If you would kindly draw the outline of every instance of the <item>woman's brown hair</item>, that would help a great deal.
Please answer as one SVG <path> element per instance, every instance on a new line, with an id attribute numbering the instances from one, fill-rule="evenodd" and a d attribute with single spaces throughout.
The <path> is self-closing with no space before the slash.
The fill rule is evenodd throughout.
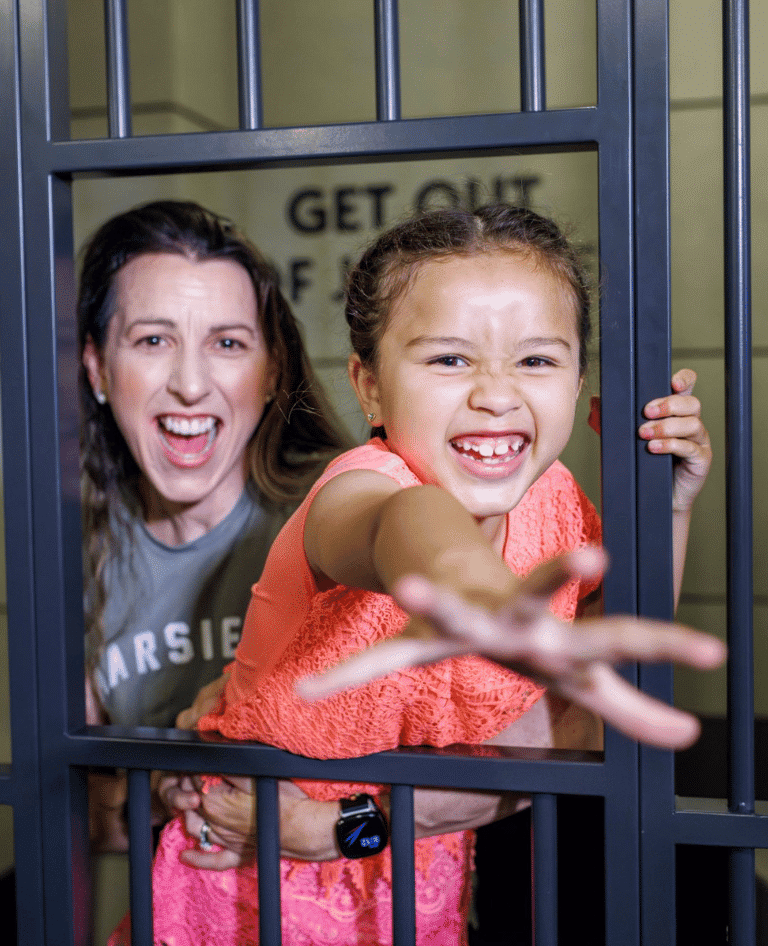
<path id="1" fill-rule="evenodd" d="M 278 370 L 274 400 L 268 404 L 248 447 L 252 479 L 261 495 L 278 504 L 298 503 L 329 459 L 350 443 L 312 370 L 295 318 L 280 290 L 276 271 L 230 221 L 192 202 L 163 200 L 142 205 L 112 218 L 101 226 L 85 247 L 77 303 L 80 356 L 89 338 L 102 351 L 115 305 L 115 276 L 128 261 L 147 253 L 176 253 L 194 261 L 229 260 L 245 268 L 255 288 L 260 329 Z M 117 548 L 112 526 L 124 509 L 137 515 L 140 509 L 138 486 L 140 472 L 107 404 L 98 404 L 81 363 L 79 381 L 82 417 L 81 434 L 82 493 L 84 514 L 87 624 L 92 628 L 100 623 L 104 600 L 103 567 Z"/>

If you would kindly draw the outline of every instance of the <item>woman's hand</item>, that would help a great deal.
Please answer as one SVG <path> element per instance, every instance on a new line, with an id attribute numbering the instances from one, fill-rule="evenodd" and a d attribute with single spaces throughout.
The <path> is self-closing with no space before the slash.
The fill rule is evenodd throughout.
<path id="1" fill-rule="evenodd" d="M 674 374 L 671 384 L 674 393 L 665 397 L 653 400 L 644 406 L 644 416 L 649 419 L 640 426 L 638 433 L 641 438 L 647 441 L 648 450 L 657 454 L 670 454 L 677 459 L 674 466 L 673 512 L 689 512 L 705 481 L 712 462 L 712 452 L 709 435 L 701 419 L 701 403 L 692 393 L 697 377 L 692 369 L 682 369 Z"/>
<path id="2" fill-rule="evenodd" d="M 432 628 L 431 638 L 409 637 L 407 633 L 368 649 L 322 675 L 302 681 L 298 689 L 308 699 L 319 699 L 346 687 L 357 685 L 408 666 L 432 663 L 450 656 L 478 653 L 547 685 L 560 695 L 595 714 L 634 739 L 665 748 L 685 748 L 698 738 L 699 722 L 690 715 L 647 696 L 625 681 L 610 665 L 626 661 L 679 661 L 704 670 L 720 665 L 726 650 L 718 639 L 676 625 L 626 616 L 613 616 L 583 620 L 571 625 L 556 619 L 547 608 L 551 594 L 572 578 L 588 579 L 602 575 L 607 560 L 600 549 L 584 548 L 565 554 L 539 567 L 523 582 L 504 607 L 495 611 L 474 606 L 447 589 L 413 575 L 400 581 L 394 591 L 397 602 L 411 614 L 427 620 Z"/>
<path id="3" fill-rule="evenodd" d="M 229 674 L 225 674 L 201 688 L 194 700 L 192 706 L 180 712 L 176 719 L 176 727 L 185 730 L 193 730 L 201 717 L 215 710 L 221 701 Z"/>

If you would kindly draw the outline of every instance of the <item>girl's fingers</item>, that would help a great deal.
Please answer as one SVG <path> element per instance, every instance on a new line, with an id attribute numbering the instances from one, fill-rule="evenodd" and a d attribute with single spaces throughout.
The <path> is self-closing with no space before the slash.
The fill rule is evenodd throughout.
<path id="1" fill-rule="evenodd" d="M 693 391 L 697 378 L 696 371 L 686 368 L 677 371 L 673 376 L 671 382 L 671 386 L 676 393 L 683 394 L 689 394 Z"/>
<path id="2" fill-rule="evenodd" d="M 700 727 L 698 720 L 691 715 L 657 700 L 636 689 L 608 665 L 592 667 L 589 686 L 580 686 L 573 689 L 566 687 L 558 688 L 563 695 L 595 713 L 616 729 L 633 739 L 662 748 L 677 750 L 687 748 L 698 738 Z"/>
<path id="3" fill-rule="evenodd" d="M 654 400 L 645 405 L 643 412 L 644 416 L 651 419 L 670 417 L 699 417 L 701 412 L 701 404 L 697 398 L 689 395 L 672 395 Z"/>

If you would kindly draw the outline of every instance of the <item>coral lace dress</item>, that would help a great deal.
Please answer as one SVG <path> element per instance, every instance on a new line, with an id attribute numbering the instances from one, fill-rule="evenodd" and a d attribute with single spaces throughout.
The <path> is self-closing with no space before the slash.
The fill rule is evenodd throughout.
<path id="1" fill-rule="evenodd" d="M 278 536 L 253 596 L 221 709 L 201 720 L 199 726 L 239 740 L 258 740 L 301 755 L 319 758 L 351 758 L 407 745 L 478 744 L 499 733 L 530 708 L 544 690 L 523 677 L 476 657 L 452 658 L 430 667 L 405 670 L 310 705 L 294 694 L 295 682 L 400 631 L 408 618 L 389 596 L 338 586 L 319 593 L 303 553 L 304 522 L 315 493 L 327 480 L 349 469 L 372 469 L 390 476 L 406 488 L 420 483 L 416 476 L 381 440 L 375 439 L 335 460 Z M 288 946 L 370 946 L 391 944 L 391 858 L 388 850 L 367 859 L 317 862 L 281 860 L 282 942 Z M 197 845 L 178 818 L 164 828 L 153 871 L 155 944 L 170 946 L 247 946 L 258 943 L 258 885 L 256 865 L 217 872 L 189 868 L 178 861 L 179 851 Z M 601 541 L 598 516 L 565 467 L 556 462 L 531 488 L 508 518 L 504 558 L 516 574 L 525 575 L 535 566 L 564 550 Z M 465 943 L 474 832 L 466 831 L 416 840 L 416 919 L 418 946 L 454 946 Z M 299 781 L 300 787 L 314 799 L 333 800 L 361 791 L 378 794 L 383 786 Z M 595 588 L 573 581 L 554 596 L 551 609 L 564 620 L 575 617 L 579 600 Z M 126 923 L 114 935 L 110 946 L 128 944 Z"/>

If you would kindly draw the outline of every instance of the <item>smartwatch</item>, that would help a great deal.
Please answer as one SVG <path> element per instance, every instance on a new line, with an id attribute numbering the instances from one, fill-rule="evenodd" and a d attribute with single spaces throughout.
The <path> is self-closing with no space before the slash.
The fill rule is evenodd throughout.
<path id="1" fill-rule="evenodd" d="M 369 794 L 359 794 L 349 798 L 340 799 L 341 814 L 335 828 L 337 842 L 343 858 L 354 859 L 374 855 L 384 850 L 388 841 L 389 833 L 385 815 Z"/>

